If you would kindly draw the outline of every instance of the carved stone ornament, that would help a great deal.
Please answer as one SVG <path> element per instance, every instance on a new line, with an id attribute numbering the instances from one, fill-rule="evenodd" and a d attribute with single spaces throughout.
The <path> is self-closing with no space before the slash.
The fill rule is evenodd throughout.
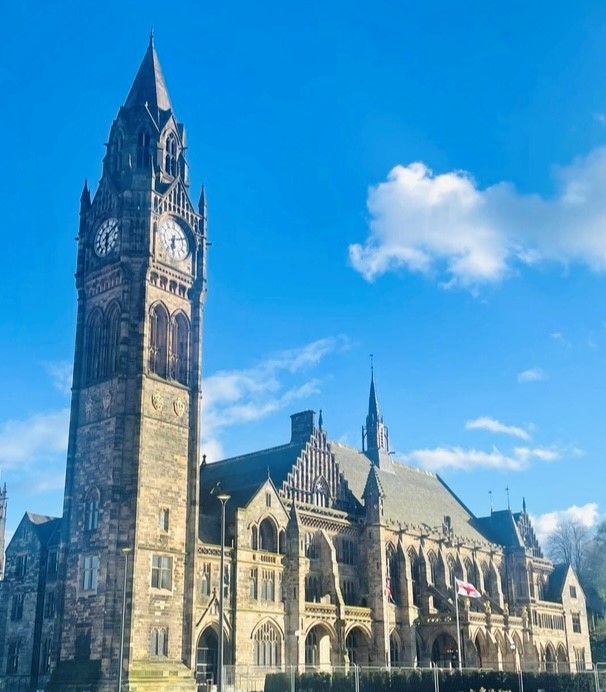
<path id="1" fill-rule="evenodd" d="M 164 401 L 163 396 L 160 391 L 154 391 L 151 396 L 152 406 L 158 411 L 162 411 L 164 405 Z"/>
<path id="2" fill-rule="evenodd" d="M 185 412 L 185 404 L 181 398 L 174 399 L 173 406 L 175 414 L 179 417 L 183 417 L 183 416 Z"/>
<path id="3" fill-rule="evenodd" d="M 89 422 L 92 418 L 95 402 L 92 394 L 88 392 L 84 403 L 84 407 L 86 418 Z"/>
<path id="4" fill-rule="evenodd" d="M 103 411 L 106 416 L 109 415 L 112 399 L 112 392 L 109 386 L 103 389 L 102 396 L 102 403 Z"/>

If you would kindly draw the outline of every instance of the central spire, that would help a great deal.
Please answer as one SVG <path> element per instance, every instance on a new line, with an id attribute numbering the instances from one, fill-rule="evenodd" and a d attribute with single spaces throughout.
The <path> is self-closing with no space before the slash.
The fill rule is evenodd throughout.
<path id="1" fill-rule="evenodd" d="M 172 107 L 158 57 L 154 45 L 154 36 L 152 30 L 148 47 L 132 86 L 125 103 L 125 108 L 147 107 L 153 112 L 157 110 L 172 111 Z"/>
<path id="2" fill-rule="evenodd" d="M 368 413 L 366 417 L 366 424 L 363 428 L 363 449 L 372 462 L 381 468 L 387 468 L 391 467 L 391 461 L 389 455 L 389 435 L 388 430 L 383 421 L 383 417 L 380 412 L 374 377 L 374 370 L 373 357 L 371 354 L 371 376 Z"/>

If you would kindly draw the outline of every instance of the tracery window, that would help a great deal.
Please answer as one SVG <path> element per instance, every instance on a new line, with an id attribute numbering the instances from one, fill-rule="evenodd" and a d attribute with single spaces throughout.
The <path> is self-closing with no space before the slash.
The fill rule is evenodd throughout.
<path id="1" fill-rule="evenodd" d="M 322 507 L 330 507 L 330 492 L 328 484 L 325 478 L 321 477 L 316 480 L 313 496 L 313 501 L 317 506 Z"/>
<path id="2" fill-rule="evenodd" d="M 189 323 L 186 317 L 183 313 L 178 313 L 173 321 L 171 347 L 172 351 L 171 356 L 171 377 L 182 384 L 188 385 L 189 367 L 189 348 L 190 336 Z"/>
<path id="3" fill-rule="evenodd" d="M 168 657 L 168 628 L 152 628 L 150 640 L 150 654 L 155 657 Z"/>
<path id="4" fill-rule="evenodd" d="M 259 549 L 264 551 L 277 552 L 277 542 L 276 529 L 272 521 L 268 517 L 261 522 L 259 529 Z"/>
<path id="5" fill-rule="evenodd" d="M 150 314 L 150 336 L 149 359 L 149 371 L 165 378 L 167 377 L 167 368 L 168 364 L 167 359 L 168 321 L 168 313 L 162 304 L 157 304 L 152 307 Z"/>
<path id="6" fill-rule="evenodd" d="M 350 663 L 355 664 L 357 663 L 358 638 L 355 629 L 347 635 L 346 640 L 346 647 L 349 657 Z"/>
<path id="7" fill-rule="evenodd" d="M 96 488 L 92 488 L 86 495 L 84 503 L 84 521 L 86 531 L 95 531 L 98 527 L 99 514 L 100 494 L 99 490 Z"/>
<path id="8" fill-rule="evenodd" d="M 139 131 L 137 138 L 137 168 L 141 169 L 150 167 L 151 163 L 151 145 L 150 134 L 145 128 Z"/>
<path id="9" fill-rule="evenodd" d="M 106 364 L 107 374 L 112 375 L 116 373 L 118 369 L 119 338 L 120 334 L 120 307 L 115 303 L 109 310 L 106 322 L 106 356 L 105 360 Z"/>
<path id="10" fill-rule="evenodd" d="M 255 664 L 261 666 L 270 667 L 279 666 L 281 661 L 280 652 L 281 654 L 281 637 L 279 632 L 275 626 L 270 622 L 266 622 L 257 629 L 254 636 L 255 658 Z"/>
<path id="11" fill-rule="evenodd" d="M 275 601 L 275 574 L 273 570 L 262 570 L 261 587 L 261 595 L 260 593 L 261 600 L 270 601 Z"/>
<path id="12" fill-rule="evenodd" d="M 389 596 L 394 603 L 399 604 L 401 603 L 401 574 L 399 557 L 397 552 L 393 545 L 389 544 L 387 547 L 387 562 L 387 571 L 388 585 L 390 593 Z"/>
<path id="13" fill-rule="evenodd" d="M 211 563 L 204 563 L 203 566 L 201 582 L 201 592 L 203 596 L 210 596 L 211 590 Z"/>
<path id="14" fill-rule="evenodd" d="M 165 169 L 167 174 L 173 177 L 175 177 L 177 173 L 177 143 L 175 135 L 171 132 L 167 137 L 166 141 L 165 164 Z"/>
<path id="15" fill-rule="evenodd" d="M 254 551 L 258 549 L 258 531 L 256 526 L 253 526 L 251 530 L 251 547 Z"/>
<path id="16" fill-rule="evenodd" d="M 89 319 L 87 328 L 86 365 L 85 380 L 90 381 L 97 379 L 102 375 L 103 369 L 103 322 L 102 315 L 100 310 L 95 310 Z"/>
<path id="17" fill-rule="evenodd" d="M 258 568 L 251 568 L 250 572 L 249 583 L 249 596 L 251 600 L 256 600 L 258 596 Z"/>

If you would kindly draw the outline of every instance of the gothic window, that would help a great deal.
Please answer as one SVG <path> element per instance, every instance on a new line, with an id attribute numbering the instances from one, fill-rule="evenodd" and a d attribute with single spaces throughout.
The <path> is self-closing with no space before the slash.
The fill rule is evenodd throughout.
<path id="1" fill-rule="evenodd" d="M 401 573 L 399 557 L 397 552 L 393 545 L 389 544 L 387 548 L 387 563 L 388 597 L 393 602 L 400 605 L 401 599 Z"/>
<path id="2" fill-rule="evenodd" d="M 259 529 L 259 549 L 264 551 L 277 552 L 277 542 L 276 529 L 272 521 L 268 517 L 261 522 Z"/>
<path id="3" fill-rule="evenodd" d="M 85 530 L 90 531 L 95 531 L 98 527 L 99 516 L 100 494 L 98 488 L 92 488 L 87 494 L 85 498 Z"/>
<path id="4" fill-rule="evenodd" d="M 350 580 L 344 580 L 341 587 L 343 599 L 346 605 L 356 605 L 356 592 L 355 585 L 354 581 Z"/>
<path id="5" fill-rule="evenodd" d="M 253 526 L 251 530 L 251 547 L 254 551 L 258 549 L 258 531 L 256 526 Z"/>
<path id="6" fill-rule="evenodd" d="M 275 574 L 273 570 L 262 570 L 261 591 L 261 595 L 260 593 L 261 600 L 270 601 L 274 601 L 275 597 Z"/>
<path id="7" fill-rule="evenodd" d="M 311 559 L 317 558 L 317 550 L 313 534 L 307 533 L 305 535 L 304 544 L 305 556 Z"/>
<path id="8" fill-rule="evenodd" d="M 150 640 L 150 654 L 155 657 L 168 657 L 168 628 L 152 628 Z"/>
<path id="9" fill-rule="evenodd" d="M 203 566 L 202 576 L 201 583 L 201 592 L 203 596 L 210 596 L 211 590 L 211 563 L 204 563 Z"/>
<path id="10" fill-rule="evenodd" d="M 46 674 L 51 671 L 52 659 L 52 638 L 46 638 L 43 644 L 41 656 L 40 661 L 40 674 Z"/>
<path id="11" fill-rule="evenodd" d="M 8 646 L 7 665 L 7 674 L 14 674 L 18 672 L 19 666 L 20 640 L 14 640 L 9 642 Z"/>
<path id="12" fill-rule="evenodd" d="M 45 596 L 44 607 L 44 618 L 53 618 L 55 615 L 55 592 L 52 590 L 46 592 Z"/>
<path id="13" fill-rule="evenodd" d="M 396 637 L 393 632 L 390 636 L 390 662 L 391 666 L 400 666 L 400 646 Z"/>
<path id="14" fill-rule="evenodd" d="M 346 648 L 349 655 L 349 659 L 350 663 L 355 664 L 357 663 L 358 641 L 357 632 L 354 630 L 347 635 L 346 640 Z"/>
<path id="15" fill-rule="evenodd" d="M 328 507 L 330 504 L 330 492 L 328 484 L 325 478 L 321 477 L 316 480 L 314 489 L 313 500 L 314 504 L 320 507 Z"/>
<path id="16" fill-rule="evenodd" d="M 81 585 L 82 591 L 96 591 L 98 578 L 99 558 L 96 556 L 85 556 L 82 560 L 82 570 L 81 574 L 82 578 Z"/>
<path id="17" fill-rule="evenodd" d="M 46 570 L 47 581 L 53 581 L 56 579 L 58 571 L 58 553 L 55 549 L 48 552 L 47 565 L 47 572 Z"/>
<path id="18" fill-rule="evenodd" d="M 256 600 L 258 595 L 258 568 L 251 568 L 250 572 L 249 583 L 249 596 L 251 600 Z"/>
<path id="19" fill-rule="evenodd" d="M 152 588 L 167 590 L 172 590 L 172 558 L 167 556 L 153 555 L 152 558 L 152 565 L 151 584 Z"/>
<path id="20" fill-rule="evenodd" d="M 286 554 L 286 534 L 284 530 L 279 531 L 278 540 L 278 552 L 281 554 Z"/>
<path id="21" fill-rule="evenodd" d="M 118 368 L 118 362 L 120 322 L 120 310 L 119 305 L 115 304 L 109 309 L 106 321 L 106 367 L 108 376 L 116 373 Z"/>
<path id="22" fill-rule="evenodd" d="M 21 554 L 16 557 L 15 576 L 18 578 L 23 578 L 27 571 L 27 554 Z"/>
<path id="23" fill-rule="evenodd" d="M 170 525 L 170 510 L 167 508 L 161 508 L 159 516 L 159 527 L 163 532 L 168 532 Z"/>
<path id="24" fill-rule="evenodd" d="M 137 139 L 137 168 L 142 169 L 151 167 L 151 157 L 150 134 L 145 128 L 139 131 Z"/>
<path id="25" fill-rule="evenodd" d="M 255 664 L 259 666 L 270 667 L 280 666 L 281 635 L 275 626 L 271 622 L 266 622 L 256 630 L 254 637 L 255 657 Z"/>
<path id="26" fill-rule="evenodd" d="M 122 159 L 123 137 L 122 133 L 118 132 L 115 137 L 113 141 L 111 153 L 111 170 L 113 174 L 119 173 L 122 167 Z"/>
<path id="27" fill-rule="evenodd" d="M 165 164 L 165 169 L 167 174 L 173 177 L 175 177 L 177 173 L 177 143 L 175 135 L 173 133 L 169 133 L 166 139 Z"/>
<path id="28" fill-rule="evenodd" d="M 435 553 L 430 552 L 428 556 L 427 564 L 428 572 L 427 578 L 429 583 L 435 584 L 435 568 L 437 560 Z"/>
<path id="29" fill-rule="evenodd" d="M 339 562 L 346 565 L 355 565 L 357 562 L 357 545 L 353 540 L 344 538 L 339 541 L 338 545 L 339 549 L 337 557 Z"/>
<path id="30" fill-rule="evenodd" d="M 181 383 L 187 385 L 189 372 L 189 332 L 189 322 L 184 314 L 180 313 L 173 319 L 171 346 L 172 351 L 171 356 L 171 377 Z"/>
<path id="31" fill-rule="evenodd" d="M 305 582 L 305 602 L 319 602 L 321 597 L 322 590 L 321 577 L 312 575 L 306 577 Z"/>
<path id="32" fill-rule="evenodd" d="M 23 614 L 24 594 L 18 594 L 13 597 L 12 602 L 10 619 L 13 621 L 22 620 Z"/>
<path id="33" fill-rule="evenodd" d="M 421 595 L 422 591 L 423 577 L 423 562 L 421 557 L 416 555 L 415 551 L 413 549 L 408 553 L 411 565 L 412 581 L 413 602 L 416 607 L 421 607 L 422 603 Z"/>
<path id="34" fill-rule="evenodd" d="M 85 380 L 92 381 L 101 377 L 103 370 L 103 322 L 102 315 L 100 310 L 95 310 L 89 319 L 87 328 L 86 365 L 86 371 Z"/>
<path id="35" fill-rule="evenodd" d="M 572 622 L 572 628 L 574 633 L 579 633 L 579 635 L 582 631 L 581 624 L 581 618 L 580 613 L 576 612 L 578 613 L 573 613 L 571 614 Z"/>
<path id="36" fill-rule="evenodd" d="M 150 333 L 149 366 L 150 372 L 157 374 L 161 377 L 166 378 L 168 365 L 167 356 L 168 324 L 168 313 L 162 304 L 157 304 L 152 307 L 150 314 Z"/>
<path id="37" fill-rule="evenodd" d="M 314 666 L 318 664 L 319 660 L 319 650 L 317 633 L 316 633 L 315 628 L 306 636 L 305 647 L 305 661 L 306 665 Z"/>

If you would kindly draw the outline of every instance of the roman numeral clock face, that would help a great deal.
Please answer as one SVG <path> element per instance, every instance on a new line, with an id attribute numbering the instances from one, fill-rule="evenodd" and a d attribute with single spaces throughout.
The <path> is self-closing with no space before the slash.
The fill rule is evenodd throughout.
<path id="1" fill-rule="evenodd" d="M 189 246 L 186 234 L 182 227 L 170 218 L 162 223 L 159 230 L 160 239 L 166 253 L 173 259 L 181 261 L 185 259 L 189 253 Z"/>
<path id="2" fill-rule="evenodd" d="M 109 218 L 102 223 L 97 230 L 94 240 L 94 250 L 98 257 L 104 257 L 108 255 L 117 248 L 119 233 L 119 227 L 118 220 L 114 218 Z"/>

